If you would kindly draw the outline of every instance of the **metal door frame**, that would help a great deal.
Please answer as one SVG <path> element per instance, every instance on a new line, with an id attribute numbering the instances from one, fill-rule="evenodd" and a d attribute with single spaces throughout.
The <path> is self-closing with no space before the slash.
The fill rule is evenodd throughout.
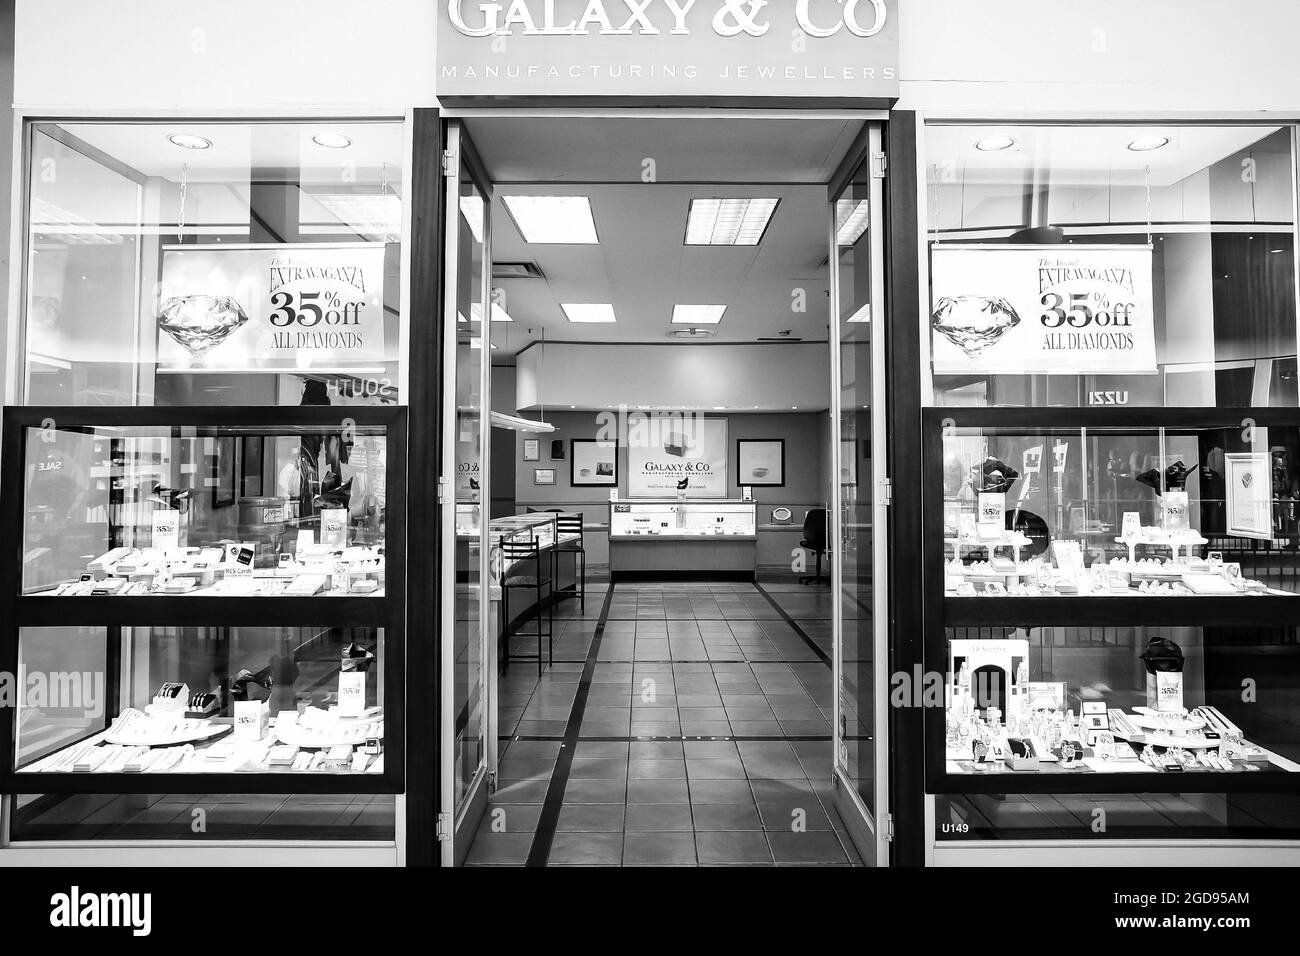
<path id="1" fill-rule="evenodd" d="M 443 317 L 442 420 L 444 439 L 439 493 L 441 542 L 439 641 L 440 666 L 439 815 L 438 839 L 442 866 L 453 866 L 463 862 L 482 814 L 496 769 L 496 678 L 494 630 L 488 582 L 488 552 L 490 509 L 490 485 L 483 487 L 484 478 L 490 475 L 490 359 L 491 221 L 492 186 L 461 122 L 453 120 L 447 122 L 441 160 L 444 177 Z M 481 509 L 478 591 L 484 754 L 458 814 L 455 802 L 456 782 L 455 621 L 456 596 L 456 500 L 455 489 L 457 434 L 458 259 L 461 254 L 459 224 L 462 168 L 483 197 L 483 251 L 480 299 L 483 305 L 479 377 L 479 429 L 480 493 L 485 500 Z"/>
<path id="2" fill-rule="evenodd" d="M 888 673 L 890 624 L 888 595 L 890 483 L 884 437 L 887 433 L 886 349 L 885 258 L 882 125 L 870 122 L 828 186 L 830 322 L 828 340 L 831 361 L 830 446 L 831 505 L 829 511 L 828 541 L 833 543 L 831 578 L 833 635 L 832 672 L 833 697 L 832 756 L 835 787 L 857 811 L 869 835 L 874 858 L 866 861 L 877 866 L 888 865 L 892 830 L 889 794 L 889 688 Z M 872 497 L 872 535 L 871 580 L 872 584 L 873 780 L 875 812 L 866 806 L 840 762 L 841 722 L 840 710 L 844 622 L 843 618 L 842 487 L 840 481 L 842 373 L 840 339 L 841 306 L 835 203 L 851 183 L 856 171 L 874 163 L 869 196 L 871 343 L 871 405 L 872 473 L 869 485 L 861 485 Z"/>

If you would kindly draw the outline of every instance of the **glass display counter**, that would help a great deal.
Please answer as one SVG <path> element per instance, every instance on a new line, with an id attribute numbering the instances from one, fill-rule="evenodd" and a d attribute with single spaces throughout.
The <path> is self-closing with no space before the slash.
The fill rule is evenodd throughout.
<path id="1" fill-rule="evenodd" d="M 703 536 L 754 536 L 756 532 L 755 503 L 739 501 L 699 501 L 664 499 L 612 502 L 611 508 L 610 538 L 645 536 L 691 538 Z"/>
<path id="2" fill-rule="evenodd" d="M 757 529 L 754 503 L 735 500 L 638 499 L 612 502 L 609 541 L 611 578 L 616 581 L 643 578 L 661 579 L 679 577 L 693 579 L 754 580 L 757 562 Z"/>

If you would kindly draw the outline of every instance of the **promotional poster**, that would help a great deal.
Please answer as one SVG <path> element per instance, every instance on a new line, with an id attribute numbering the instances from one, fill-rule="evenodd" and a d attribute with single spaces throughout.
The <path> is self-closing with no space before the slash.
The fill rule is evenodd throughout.
<path id="1" fill-rule="evenodd" d="M 385 355 L 383 301 L 384 243 L 355 244 L 174 246 L 163 248 L 158 317 L 158 358 L 159 372 L 232 371 L 355 371 L 382 363 Z"/>
<path id="2" fill-rule="evenodd" d="M 935 374 L 1143 374 L 1156 372 L 1151 249 L 1145 245 L 1055 245 L 1033 246 L 937 245 L 932 250 L 931 272 L 933 311 L 931 317 L 933 361 Z"/>

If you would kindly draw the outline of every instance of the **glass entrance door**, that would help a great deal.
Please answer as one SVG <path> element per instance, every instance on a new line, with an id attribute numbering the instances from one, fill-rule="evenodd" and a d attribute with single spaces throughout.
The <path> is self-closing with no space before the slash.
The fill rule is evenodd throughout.
<path id="1" fill-rule="evenodd" d="M 490 774 L 495 765 L 492 693 L 495 673 L 493 631 L 486 582 L 487 531 L 490 515 L 488 417 L 484 409 L 488 400 L 490 365 L 485 303 L 489 300 L 491 190 L 462 127 L 454 122 L 448 124 L 444 160 L 445 181 L 444 356 L 443 406 L 445 443 L 440 485 L 443 524 L 442 567 L 453 572 L 440 575 L 443 613 L 439 632 L 441 672 L 441 796 L 440 837 L 443 866 L 462 862 L 485 808 Z"/>
<path id="2" fill-rule="evenodd" d="M 837 808 L 869 865 L 888 863 L 887 741 L 888 720 L 886 562 L 888 486 L 884 456 L 884 400 L 882 181 L 875 173 L 880 147 L 880 129 L 869 127 L 845 170 L 831 184 L 829 218 L 831 281 L 832 448 L 830 530 L 834 603 L 834 746 Z"/>

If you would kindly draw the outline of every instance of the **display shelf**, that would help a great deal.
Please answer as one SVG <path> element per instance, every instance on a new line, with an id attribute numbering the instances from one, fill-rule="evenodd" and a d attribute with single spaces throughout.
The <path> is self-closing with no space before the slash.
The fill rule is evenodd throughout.
<path id="1" fill-rule="evenodd" d="M 5 408 L 0 461 L 4 494 L 0 523 L 16 531 L 0 552 L 0 586 L 14 596 L 0 603 L 0 670 L 56 667 L 107 678 L 100 726 L 78 734 L 76 722 L 27 704 L 0 712 L 0 793 L 35 793 L 399 793 L 404 787 L 405 738 L 406 409 L 386 406 L 302 407 L 212 408 Z M 89 453 L 92 467 L 72 469 L 78 480 L 59 490 L 76 494 L 90 482 L 91 493 L 112 503 L 123 472 L 130 475 L 146 441 L 163 447 L 149 467 L 165 488 L 153 490 L 147 516 L 187 499 L 174 550 L 161 548 L 167 568 L 139 595 L 51 594 L 77 554 L 104 554 L 104 543 L 146 550 L 160 542 L 129 539 L 150 530 L 133 512 L 92 506 L 56 518 L 92 527 L 72 537 L 63 557 L 50 564 L 55 581 L 26 581 L 34 549 L 25 547 L 30 518 L 51 510 L 30 508 L 22 492 L 31 488 L 35 457 L 64 441 Z M 192 452 L 206 443 L 259 439 L 295 454 L 304 437 L 327 436 L 355 454 L 347 495 L 322 498 L 316 485 L 310 514 L 276 504 L 270 513 L 254 495 L 213 518 L 221 499 L 211 485 L 231 476 L 212 472 L 216 460 Z M 103 739 L 114 717 L 144 707 L 159 682 L 186 682 L 197 691 L 217 693 L 213 739 L 195 742 L 183 762 L 163 770 L 120 770 L 48 770 L 78 748 L 114 751 Z M 273 744 L 275 714 L 294 711 L 294 698 L 330 704 L 346 694 L 382 707 L 381 740 L 366 754 L 350 743 L 358 770 L 344 770 L 341 750 L 308 771 L 264 760 Z M 179 594 L 159 593 L 167 579 L 191 572 L 196 552 L 224 536 L 257 542 L 240 578 L 259 583 L 282 581 L 287 594 L 248 594 L 214 580 Z M 248 739 L 219 729 L 235 721 L 241 694 L 232 690 L 247 669 L 265 668 L 268 705 L 274 687 L 275 705 L 261 739 Z M 345 537 L 329 537 L 322 512 L 337 501 L 347 510 Z M 340 649 L 370 658 L 356 671 L 369 677 L 344 688 L 348 660 L 340 661 Z M 261 456 L 263 481 L 301 477 L 274 458 Z M 345 573 L 349 584 L 367 574 L 376 583 L 364 594 L 329 587 Z M 42 548 L 57 543 L 58 525 L 37 531 Z M 33 736 L 51 738 L 53 749 L 33 755 Z M 114 570 L 99 568 L 94 578 L 110 577 Z M 313 760 L 324 748 L 301 749 Z"/>
<path id="2" fill-rule="evenodd" d="M 944 674 L 943 700 L 924 707 L 926 791 L 933 794 L 1300 793 L 1300 764 L 1285 725 L 1243 704 L 1233 689 L 1252 676 L 1265 644 L 1271 672 L 1300 661 L 1299 608 L 1300 555 L 1292 550 L 1300 495 L 1300 411 L 1293 409 L 1090 409 L 936 408 L 923 411 L 923 546 L 926 674 Z M 1086 706 L 1100 703 L 1111 716 L 1142 705 L 1177 713 L 1215 703 L 1232 713 L 1232 734 L 1208 726 L 1179 737 L 1117 732 Z M 1237 490 L 1224 485 L 1226 454 L 1249 460 L 1256 473 Z M 1029 716 L 1051 746 L 1036 750 L 1034 760 L 1016 753 Z M 989 759 L 963 758 L 961 743 L 985 740 Z M 960 662 L 994 684 L 990 692 L 956 671 Z M 1062 766 L 1060 741 L 1069 742 L 1078 768 Z M 1013 562 L 1003 548 L 1013 537 L 1026 553 Z"/>

